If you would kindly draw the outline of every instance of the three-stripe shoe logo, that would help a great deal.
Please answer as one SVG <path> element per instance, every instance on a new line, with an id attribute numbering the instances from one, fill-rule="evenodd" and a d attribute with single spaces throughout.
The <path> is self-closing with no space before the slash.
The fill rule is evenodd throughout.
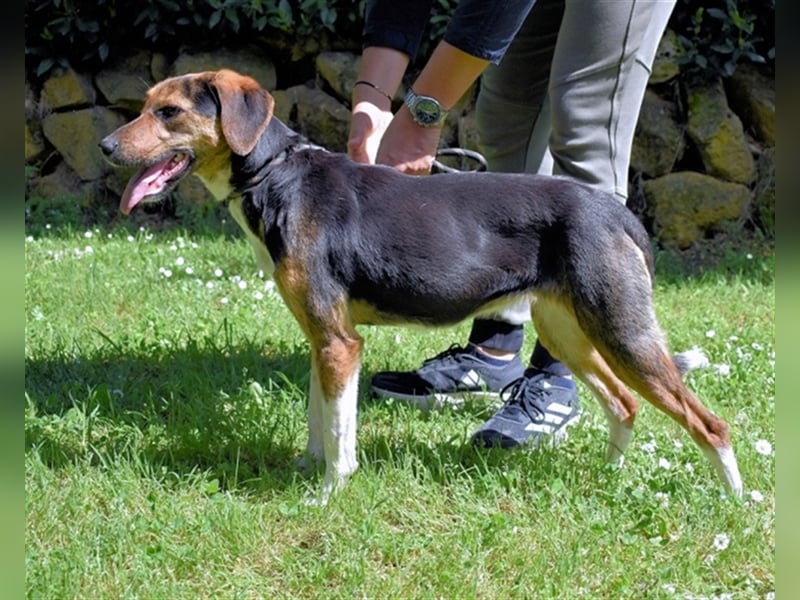
<path id="1" fill-rule="evenodd" d="M 471 369 L 463 374 L 459 380 L 460 383 L 469 388 L 482 388 L 486 386 L 485 380 L 483 378 L 478 372 L 473 369 Z"/>
<path id="2" fill-rule="evenodd" d="M 554 401 L 547 405 L 541 421 L 527 424 L 524 430 L 542 433 L 549 434 L 558 429 L 571 414 L 575 411 L 571 406 L 562 404 L 558 402 Z"/>

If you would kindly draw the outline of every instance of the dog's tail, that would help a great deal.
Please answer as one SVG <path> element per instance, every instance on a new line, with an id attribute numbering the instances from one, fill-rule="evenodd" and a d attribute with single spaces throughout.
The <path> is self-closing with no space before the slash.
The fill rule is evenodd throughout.
<path id="1" fill-rule="evenodd" d="M 673 356 L 673 361 L 676 367 L 682 376 L 686 375 L 690 371 L 699 368 L 705 368 L 711 364 L 704 352 L 696 347 Z"/>

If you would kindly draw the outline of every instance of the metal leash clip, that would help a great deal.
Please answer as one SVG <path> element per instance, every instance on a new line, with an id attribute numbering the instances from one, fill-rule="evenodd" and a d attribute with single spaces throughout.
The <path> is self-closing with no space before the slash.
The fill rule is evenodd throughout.
<path id="1" fill-rule="evenodd" d="M 437 150 L 436 157 L 433 162 L 431 172 L 434 173 L 448 173 L 477 172 L 486 171 L 488 168 L 488 164 L 484 156 L 476 151 L 460 148 L 442 148 Z M 438 157 L 455 157 L 459 159 L 459 168 L 450 166 L 438 160 Z M 476 163 L 475 168 L 471 168 L 465 167 L 470 162 Z"/>

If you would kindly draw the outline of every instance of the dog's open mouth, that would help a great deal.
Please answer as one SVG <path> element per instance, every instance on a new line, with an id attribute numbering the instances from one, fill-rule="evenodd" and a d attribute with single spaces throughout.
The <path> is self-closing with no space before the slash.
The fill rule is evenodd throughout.
<path id="1" fill-rule="evenodd" d="M 123 192 L 120 204 L 120 209 L 123 214 L 129 214 L 134 207 L 144 200 L 155 200 L 170 191 L 183 177 L 188 172 L 192 162 L 192 155 L 180 152 L 150 166 L 143 168 L 134 174 Z"/>

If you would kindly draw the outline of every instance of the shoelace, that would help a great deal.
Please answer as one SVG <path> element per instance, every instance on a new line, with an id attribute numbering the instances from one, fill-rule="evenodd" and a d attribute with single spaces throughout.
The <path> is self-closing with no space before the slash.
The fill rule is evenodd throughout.
<path id="1" fill-rule="evenodd" d="M 541 422 L 545 416 L 545 412 L 542 402 L 545 395 L 544 387 L 538 383 L 545 378 L 545 374 L 538 374 L 532 377 L 523 377 L 516 380 L 505 386 L 500 393 L 500 398 L 505 398 L 506 394 L 510 394 L 504 401 L 505 406 L 516 406 L 521 410 L 535 423 Z"/>
<path id="2" fill-rule="evenodd" d="M 461 347 L 456 343 L 454 343 L 446 350 L 423 362 L 423 366 L 428 365 L 432 363 L 449 359 L 456 362 L 462 362 L 458 355 L 470 353 L 468 348 Z"/>

